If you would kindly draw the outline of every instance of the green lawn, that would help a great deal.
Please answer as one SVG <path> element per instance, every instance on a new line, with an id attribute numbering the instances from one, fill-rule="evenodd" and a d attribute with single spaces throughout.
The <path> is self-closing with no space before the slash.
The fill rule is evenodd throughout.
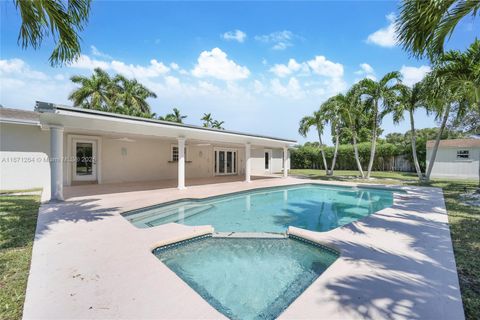
<path id="1" fill-rule="evenodd" d="M 387 172 L 372 172 L 373 181 L 369 183 L 411 185 L 416 185 L 438 187 L 443 188 L 444 195 L 449 218 L 449 222 L 457 266 L 464 307 L 467 319 L 480 319 L 480 207 L 476 207 L 463 204 L 461 200 L 461 194 L 475 190 L 478 185 L 478 181 L 450 180 L 444 180 L 436 179 L 426 183 L 420 183 L 415 174 L 409 173 Z M 290 171 L 290 175 L 306 176 L 310 178 L 315 179 L 338 181 L 345 181 L 366 182 L 358 177 L 358 171 L 336 171 L 333 177 L 326 176 L 324 170 L 295 169 Z"/>
<path id="2" fill-rule="evenodd" d="M 30 265 L 32 248 L 40 200 L 40 196 L 36 195 L 26 195 L 22 196 L 6 195 L 0 195 L 0 319 L 21 319 L 22 315 L 26 287 Z"/>

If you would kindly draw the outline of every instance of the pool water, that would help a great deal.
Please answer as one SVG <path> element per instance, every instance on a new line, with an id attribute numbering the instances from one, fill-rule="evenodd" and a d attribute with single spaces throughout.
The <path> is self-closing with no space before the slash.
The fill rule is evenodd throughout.
<path id="1" fill-rule="evenodd" d="M 145 228 L 173 222 L 191 226 L 206 225 L 212 225 L 216 232 L 285 232 L 289 225 L 315 231 L 327 231 L 360 219 L 393 204 L 393 191 L 381 189 L 331 186 L 310 184 L 303 185 L 269 188 L 197 200 L 183 200 L 172 203 L 132 211 L 123 215 L 131 222 L 138 227 Z"/>
<path id="2" fill-rule="evenodd" d="M 284 310 L 317 278 L 338 258 L 338 254 L 333 250 L 309 244 L 292 238 L 276 239 L 222 238 L 208 237 L 169 247 L 156 249 L 153 253 L 166 265 L 216 309 L 231 319 L 274 319 Z"/>

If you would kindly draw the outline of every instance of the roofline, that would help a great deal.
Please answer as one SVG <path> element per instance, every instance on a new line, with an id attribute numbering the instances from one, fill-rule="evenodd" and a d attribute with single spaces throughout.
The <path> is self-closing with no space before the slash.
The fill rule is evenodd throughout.
<path id="1" fill-rule="evenodd" d="M 203 127 L 195 125 L 185 124 L 172 122 L 161 120 L 126 115 L 89 109 L 78 108 L 38 101 L 36 101 L 35 111 L 43 113 L 44 112 L 55 112 L 56 110 L 60 110 L 85 114 L 95 115 L 113 118 L 158 124 L 175 127 L 208 131 L 223 134 L 239 135 L 249 137 L 267 139 L 283 142 L 291 143 L 297 143 L 297 140 L 279 138 L 270 136 L 260 135 L 242 132 Z"/>
<path id="2" fill-rule="evenodd" d="M 462 140 L 477 141 L 480 139 L 472 138 L 460 138 L 456 139 L 443 139 L 439 141 L 439 147 L 450 148 L 479 148 L 480 146 L 474 145 L 442 145 L 443 143 L 441 142 L 449 141 Z M 433 148 L 435 144 L 436 140 L 427 140 L 426 143 L 426 148 Z"/>

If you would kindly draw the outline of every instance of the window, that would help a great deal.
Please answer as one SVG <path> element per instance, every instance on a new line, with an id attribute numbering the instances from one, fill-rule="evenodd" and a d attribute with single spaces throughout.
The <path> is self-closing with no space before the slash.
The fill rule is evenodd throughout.
<path id="1" fill-rule="evenodd" d="M 178 146 L 176 145 L 172 145 L 171 150 L 171 161 L 177 162 L 179 157 L 178 150 Z M 185 157 L 185 161 L 187 158 L 187 147 L 185 147 L 185 152 L 184 150 Z"/>
<path id="2" fill-rule="evenodd" d="M 469 156 L 469 150 L 457 150 L 457 159 L 464 160 L 471 158 Z"/>

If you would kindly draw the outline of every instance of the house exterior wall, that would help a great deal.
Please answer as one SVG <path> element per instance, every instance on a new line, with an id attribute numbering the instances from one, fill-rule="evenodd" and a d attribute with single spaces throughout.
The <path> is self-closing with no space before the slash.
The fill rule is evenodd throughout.
<path id="1" fill-rule="evenodd" d="M 176 179 L 178 170 L 177 163 L 171 161 L 171 147 L 176 144 L 176 140 L 171 140 L 155 138 L 133 138 L 131 142 L 108 136 L 77 134 L 73 132 L 63 132 L 63 179 L 64 185 L 71 185 L 73 180 L 73 168 L 74 160 L 73 139 L 96 139 L 98 148 L 97 153 L 98 164 L 97 175 L 98 183 L 112 183 L 172 179 Z M 36 188 L 43 188 L 42 201 L 49 201 L 51 193 L 50 140 L 50 130 L 33 124 L 14 124 L 2 122 L 0 126 L 0 190 L 18 190 Z M 214 176 L 214 148 L 224 148 L 237 150 L 237 175 L 245 175 L 245 148 L 224 143 L 198 143 L 187 139 L 186 174 L 186 178 L 201 178 Z M 264 153 L 266 149 L 272 151 L 271 165 L 272 173 L 282 172 L 283 168 L 283 149 L 267 148 L 252 146 L 251 154 L 252 160 L 252 175 L 266 175 L 264 164 Z"/>
<path id="2" fill-rule="evenodd" d="M 0 126 L 0 161 L 1 165 L 0 176 L 0 190 L 15 190 L 39 188 L 43 188 L 42 197 L 43 201 L 49 200 L 51 190 L 49 154 L 50 152 L 50 136 L 49 131 L 43 130 L 38 126 L 30 125 L 2 123 Z"/>
<path id="3" fill-rule="evenodd" d="M 283 149 L 276 149 L 268 148 L 254 147 L 251 152 L 252 162 L 252 175 L 264 175 L 269 173 L 265 169 L 265 153 L 267 150 L 271 151 L 271 164 L 270 162 L 271 168 L 270 173 L 275 173 L 279 173 L 283 171 Z M 287 169 L 289 169 L 288 162 L 287 164 Z"/>
<path id="4" fill-rule="evenodd" d="M 177 179 L 178 164 L 171 161 L 171 151 L 172 145 L 176 145 L 176 141 L 150 138 L 133 138 L 131 142 L 123 141 L 108 136 L 85 136 L 86 139 L 100 138 L 101 144 L 98 151 L 99 168 L 101 179 L 100 183 L 114 183 L 171 179 Z M 186 178 L 201 178 L 214 176 L 214 148 L 227 148 L 236 149 L 238 154 L 237 165 L 237 173 L 242 176 L 245 172 L 245 149 L 221 144 L 199 144 L 186 140 L 187 151 L 185 169 Z M 64 166 L 64 184 L 68 185 L 69 181 L 73 181 L 73 163 L 69 163 Z M 76 134 L 66 134 L 64 140 L 64 149 L 66 153 L 70 150 L 70 156 L 74 156 L 72 142 L 69 136 L 82 137 Z"/>
<path id="5" fill-rule="evenodd" d="M 479 179 L 480 148 L 451 148 L 439 147 L 431 175 L 432 178 L 446 178 L 469 179 Z M 466 160 L 461 159 L 457 159 L 457 150 L 469 150 L 470 155 L 470 159 Z M 427 147 L 427 168 L 432 153 L 432 149 Z"/>

